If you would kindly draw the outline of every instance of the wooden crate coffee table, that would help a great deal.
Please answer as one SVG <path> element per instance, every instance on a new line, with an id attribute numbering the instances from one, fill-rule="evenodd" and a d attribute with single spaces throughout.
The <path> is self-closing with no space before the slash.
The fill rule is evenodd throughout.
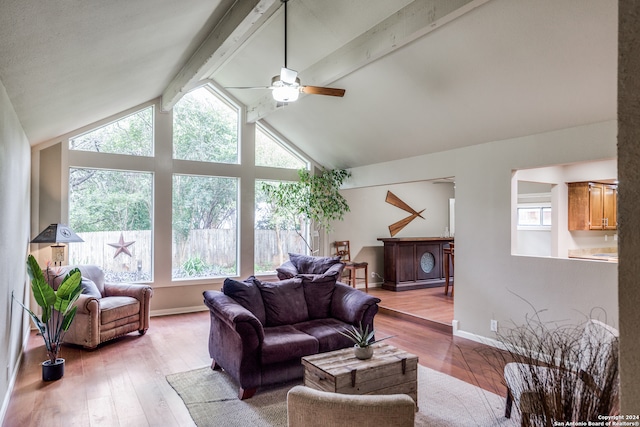
<path id="1" fill-rule="evenodd" d="M 303 357 L 302 362 L 304 369 L 304 385 L 317 390 L 348 394 L 393 394 L 400 393 L 409 395 L 416 403 L 417 409 L 417 371 L 418 357 L 414 355 L 384 343 L 373 344 L 374 350 L 373 358 L 366 360 L 360 360 L 355 357 L 353 348 L 349 348 Z"/>

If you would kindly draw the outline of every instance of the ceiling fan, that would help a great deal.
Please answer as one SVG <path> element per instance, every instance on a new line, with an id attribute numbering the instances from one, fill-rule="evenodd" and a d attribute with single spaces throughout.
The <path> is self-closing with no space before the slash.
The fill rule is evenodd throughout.
<path id="1" fill-rule="evenodd" d="M 289 0 L 280 0 L 284 5 L 284 67 L 281 68 L 281 74 L 273 77 L 270 86 L 254 87 L 227 87 L 227 89 L 268 89 L 272 90 L 272 95 L 279 105 L 285 105 L 289 102 L 293 102 L 297 100 L 300 93 L 343 97 L 345 93 L 344 89 L 314 86 L 301 85 L 296 71 L 287 67 L 287 4 Z"/>

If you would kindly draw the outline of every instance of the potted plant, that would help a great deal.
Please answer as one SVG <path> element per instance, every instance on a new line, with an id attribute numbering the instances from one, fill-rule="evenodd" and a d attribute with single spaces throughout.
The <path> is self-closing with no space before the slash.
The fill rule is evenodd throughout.
<path id="1" fill-rule="evenodd" d="M 382 341 L 389 338 L 392 338 L 393 336 L 386 337 L 379 340 L 374 340 L 375 330 L 369 331 L 369 327 L 368 325 L 363 329 L 361 322 L 357 328 L 354 324 L 349 328 L 344 328 L 344 330 L 337 332 L 350 339 L 354 342 L 354 354 L 356 358 L 363 360 L 371 358 L 373 355 L 373 349 L 372 344 Z"/>
<path id="2" fill-rule="evenodd" d="M 64 375 L 64 359 L 59 357 L 60 345 L 75 316 L 77 308 L 74 304 L 81 293 L 81 274 L 79 268 L 72 269 L 64 278 L 57 290 L 53 289 L 45 278 L 42 270 L 33 256 L 29 255 L 27 262 L 27 268 L 35 301 L 42 309 L 41 319 L 35 313 L 18 301 L 21 306 L 27 311 L 43 338 L 49 359 L 42 363 L 42 377 L 45 382 L 59 379 Z M 47 266 L 46 275 L 55 273 Z"/>
<path id="3" fill-rule="evenodd" d="M 322 229 L 329 233 L 331 221 L 342 220 L 344 216 L 350 209 L 346 200 L 339 192 L 341 185 L 352 174 L 344 169 L 323 169 L 316 175 L 305 169 L 298 169 L 299 180 L 295 182 L 263 183 L 262 188 L 269 202 L 274 206 L 275 226 L 280 227 L 286 223 L 295 225 L 304 220 L 311 221 L 317 230 Z M 295 226 L 295 230 L 312 252 L 313 248 Z"/>

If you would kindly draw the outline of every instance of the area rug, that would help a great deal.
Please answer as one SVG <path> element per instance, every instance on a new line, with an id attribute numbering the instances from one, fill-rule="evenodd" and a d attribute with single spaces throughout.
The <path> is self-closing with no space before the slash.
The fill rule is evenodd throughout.
<path id="1" fill-rule="evenodd" d="M 257 427 L 287 427 L 286 395 L 289 389 L 302 382 L 298 381 L 267 388 L 260 388 L 254 397 L 243 401 L 237 398 L 238 387 L 224 371 L 212 371 L 209 366 L 187 372 L 172 374 L 165 378 L 183 400 L 197 427 Z M 416 415 L 415 426 L 444 427 L 459 426 L 463 427 L 474 426 L 488 427 L 493 426 L 518 426 L 520 421 L 515 417 L 509 420 L 504 417 L 504 398 L 442 373 L 419 365 L 418 370 L 418 401 L 419 411 Z"/>

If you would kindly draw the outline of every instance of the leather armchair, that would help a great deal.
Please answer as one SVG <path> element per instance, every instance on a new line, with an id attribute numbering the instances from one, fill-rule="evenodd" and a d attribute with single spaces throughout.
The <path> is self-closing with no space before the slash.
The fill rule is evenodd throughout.
<path id="1" fill-rule="evenodd" d="M 142 335 L 146 332 L 149 326 L 150 299 L 153 294 L 153 289 L 149 285 L 120 283 L 105 283 L 104 273 L 100 267 L 93 265 L 78 265 L 76 266 L 65 266 L 59 269 L 51 269 L 42 271 L 50 285 L 56 289 L 68 271 L 76 267 L 81 270 L 83 292 L 76 303 L 78 309 L 75 317 L 64 338 L 65 343 L 80 345 L 91 350 L 104 342 L 135 331 Z"/>

